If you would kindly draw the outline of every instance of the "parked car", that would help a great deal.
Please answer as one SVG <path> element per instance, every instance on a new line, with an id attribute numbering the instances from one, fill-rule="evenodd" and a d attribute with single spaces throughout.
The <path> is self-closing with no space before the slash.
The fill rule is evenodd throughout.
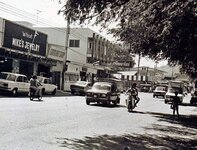
<path id="1" fill-rule="evenodd" d="M 9 92 L 14 96 L 15 96 L 19 93 L 24 93 L 28 94 L 29 90 L 30 84 L 28 81 L 28 79 L 26 75 L 13 73 L 9 72 L 1 72 L 0 75 L 0 91 Z"/>
<path id="2" fill-rule="evenodd" d="M 157 86 L 153 92 L 153 98 L 158 97 L 159 97 L 159 96 L 164 98 L 167 91 L 166 89 L 168 89 L 166 87 L 162 86 Z"/>
<path id="3" fill-rule="evenodd" d="M 75 83 L 70 85 L 71 93 L 74 94 L 78 93 L 82 95 L 85 95 L 86 92 L 91 86 L 92 85 L 91 82 L 83 81 L 78 81 Z"/>
<path id="4" fill-rule="evenodd" d="M 171 103 L 173 99 L 173 98 L 175 95 L 175 91 L 179 92 L 178 93 L 178 95 L 176 95 L 180 98 L 181 104 L 183 102 L 184 94 L 183 93 L 183 89 L 181 88 L 169 87 L 166 94 L 165 95 L 165 103 Z"/>
<path id="5" fill-rule="evenodd" d="M 194 88 L 191 93 L 190 105 L 191 104 L 197 104 L 197 89 L 195 88 Z"/>
<path id="6" fill-rule="evenodd" d="M 140 88 L 139 86 L 140 92 L 152 92 L 152 85 L 150 84 L 140 84 Z"/>
<path id="7" fill-rule="evenodd" d="M 37 77 L 37 78 L 41 84 L 42 88 L 41 86 L 42 92 L 42 94 L 50 94 L 55 95 L 57 91 L 57 86 L 53 84 L 52 83 L 51 79 L 46 77 L 38 76 Z"/>
<path id="8" fill-rule="evenodd" d="M 88 105 L 92 102 L 102 103 L 107 104 L 113 103 L 116 106 L 119 102 L 120 104 L 120 95 L 118 89 L 117 91 L 117 87 L 116 83 L 110 82 L 97 82 L 93 84 L 92 88 L 86 91 L 86 104 Z"/>

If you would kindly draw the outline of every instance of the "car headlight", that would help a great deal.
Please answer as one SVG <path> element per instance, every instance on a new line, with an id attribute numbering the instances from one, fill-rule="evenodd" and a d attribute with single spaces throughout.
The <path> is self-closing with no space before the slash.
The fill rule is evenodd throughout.
<path id="1" fill-rule="evenodd" d="M 165 95 L 165 98 L 169 99 L 171 97 L 169 95 Z"/>
<path id="2" fill-rule="evenodd" d="M 86 95 L 89 96 L 92 94 L 87 92 Z"/>
<path id="3" fill-rule="evenodd" d="M 101 97 L 107 97 L 107 94 L 101 94 Z"/>

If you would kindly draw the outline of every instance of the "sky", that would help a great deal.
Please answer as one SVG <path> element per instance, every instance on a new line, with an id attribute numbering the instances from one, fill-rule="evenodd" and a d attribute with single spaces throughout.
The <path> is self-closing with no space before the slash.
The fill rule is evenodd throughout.
<path id="1" fill-rule="evenodd" d="M 58 10 L 60 10 L 63 5 L 59 4 L 58 0 L 0 0 L 0 17 L 11 20 L 16 21 L 27 21 L 32 23 L 38 26 L 59 27 L 66 27 L 66 22 L 63 15 L 57 15 Z M 85 25 L 82 27 L 87 27 L 102 35 L 110 41 L 114 41 L 114 40 L 111 35 L 107 34 L 107 32 L 102 30 L 101 32 L 99 26 Z M 140 65 L 140 66 L 144 66 L 155 67 L 155 62 L 148 58 L 141 58 Z M 167 61 L 162 61 L 157 64 L 158 68 L 159 67 L 167 64 Z M 137 67 L 138 57 L 135 58 L 136 63 L 136 67 Z"/>

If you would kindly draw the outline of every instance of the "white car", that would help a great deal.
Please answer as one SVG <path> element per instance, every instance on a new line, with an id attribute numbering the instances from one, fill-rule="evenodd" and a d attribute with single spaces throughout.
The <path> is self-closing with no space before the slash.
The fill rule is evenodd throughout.
<path id="1" fill-rule="evenodd" d="M 23 75 L 24 74 L 19 74 L 8 72 L 1 72 L 0 75 L 0 91 L 11 92 L 13 96 L 15 96 L 19 93 L 24 93 L 28 94 L 29 90 L 30 84 L 28 81 L 28 80 L 27 76 Z"/>
<path id="2" fill-rule="evenodd" d="M 178 95 L 177 95 L 180 99 L 181 104 L 183 101 L 184 96 L 182 88 L 168 88 L 168 90 L 166 94 L 165 95 L 165 103 L 169 103 L 172 102 L 173 98 L 175 95 L 175 91 L 179 92 L 178 93 Z"/>
<path id="3" fill-rule="evenodd" d="M 51 79 L 46 77 L 38 76 L 37 77 L 37 78 L 41 84 L 42 85 L 41 90 L 42 88 L 42 94 L 47 94 L 45 93 L 55 95 L 57 91 L 57 86 L 53 84 L 52 83 Z"/>

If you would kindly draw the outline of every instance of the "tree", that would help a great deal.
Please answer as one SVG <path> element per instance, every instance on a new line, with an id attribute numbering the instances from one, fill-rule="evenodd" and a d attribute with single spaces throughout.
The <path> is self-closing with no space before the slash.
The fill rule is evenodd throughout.
<path id="1" fill-rule="evenodd" d="M 153 59 L 157 60 L 162 59 L 167 59 L 171 63 L 177 63 L 182 65 L 183 70 L 192 76 L 197 76 L 197 59 L 196 55 L 197 45 L 197 2 L 194 0 L 68 0 L 64 6 L 60 11 L 64 13 L 64 15 L 70 16 L 72 21 L 80 20 L 80 23 L 84 23 L 86 20 L 90 20 L 96 18 L 95 24 L 101 24 L 105 29 L 111 23 L 115 21 L 118 22 L 118 26 L 110 31 L 121 40 L 129 44 L 132 52 L 139 54 L 143 56 L 148 56 Z"/>

